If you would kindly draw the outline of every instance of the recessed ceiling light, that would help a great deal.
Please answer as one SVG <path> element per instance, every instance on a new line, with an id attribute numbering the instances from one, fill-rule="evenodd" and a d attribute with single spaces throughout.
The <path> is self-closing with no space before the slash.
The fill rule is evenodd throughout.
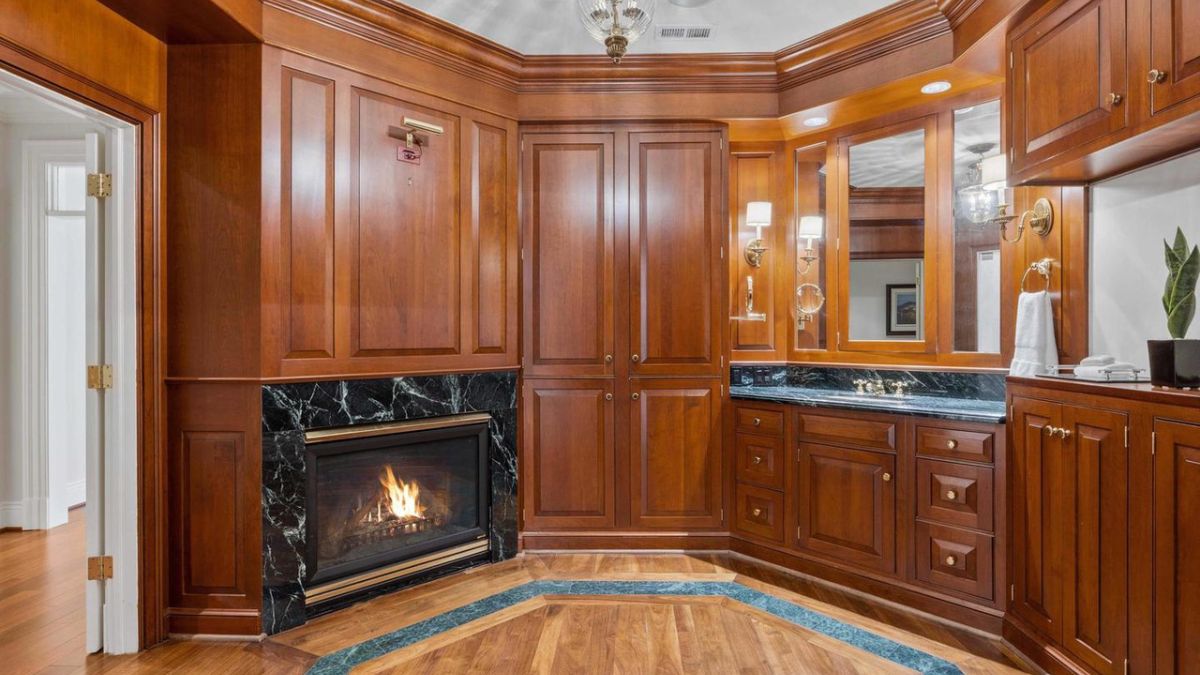
<path id="1" fill-rule="evenodd" d="M 811 127 L 817 127 L 825 125 L 828 123 L 828 118 L 821 116 L 815 116 L 803 120 L 804 126 Z"/>
<path id="2" fill-rule="evenodd" d="M 935 81 L 926 84 L 921 87 L 921 93 L 929 95 L 942 93 L 951 89 L 952 86 L 950 82 L 944 81 Z"/>

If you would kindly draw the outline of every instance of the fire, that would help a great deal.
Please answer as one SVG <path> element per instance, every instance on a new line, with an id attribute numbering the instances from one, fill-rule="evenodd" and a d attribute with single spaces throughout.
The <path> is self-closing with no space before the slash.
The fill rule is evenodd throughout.
<path id="1" fill-rule="evenodd" d="M 416 481 L 408 483 L 396 479 L 391 466 L 386 466 L 380 477 L 380 484 L 384 489 L 383 506 L 389 510 L 392 516 L 402 521 L 418 520 L 423 519 L 426 508 L 420 501 L 420 489 Z"/>

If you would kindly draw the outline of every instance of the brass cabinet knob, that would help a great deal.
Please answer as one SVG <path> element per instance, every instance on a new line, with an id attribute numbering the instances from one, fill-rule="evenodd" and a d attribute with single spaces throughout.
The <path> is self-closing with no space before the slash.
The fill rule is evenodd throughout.
<path id="1" fill-rule="evenodd" d="M 1048 435 L 1052 437 L 1056 435 L 1058 430 L 1057 427 L 1047 425 L 1044 429 Z"/>
<path id="2" fill-rule="evenodd" d="M 951 567 L 955 566 L 958 562 L 956 556 L 952 555 L 948 555 L 945 559 L 946 565 Z"/>
<path id="3" fill-rule="evenodd" d="M 761 425 L 761 418 L 755 417 L 754 417 L 752 421 L 753 426 L 757 427 Z"/>
<path id="4" fill-rule="evenodd" d="M 1148 74 L 1147 81 L 1152 84 L 1163 83 L 1166 79 L 1168 74 L 1166 71 L 1157 69 L 1151 69 Z"/>
<path id="5" fill-rule="evenodd" d="M 614 397 L 612 393 L 606 393 L 604 397 L 606 401 L 612 401 Z"/>
<path id="6" fill-rule="evenodd" d="M 752 457 L 751 462 L 753 465 L 757 465 L 763 463 L 763 459 L 760 455 L 756 455 Z"/>
<path id="7" fill-rule="evenodd" d="M 607 353 L 604 357 L 604 361 L 607 365 L 612 363 L 614 359 L 612 355 Z"/>
<path id="8" fill-rule="evenodd" d="M 946 500 L 951 501 L 955 501 L 958 495 L 956 491 L 952 489 L 946 490 L 945 495 Z"/>
<path id="9" fill-rule="evenodd" d="M 884 482 L 889 482 L 892 480 L 892 476 L 889 472 L 884 472 L 881 477 Z"/>
<path id="10" fill-rule="evenodd" d="M 947 448 L 953 450 L 958 447 L 958 441 L 954 439 L 949 439 L 946 444 Z"/>
<path id="11" fill-rule="evenodd" d="M 640 361 L 640 356 L 637 354 L 633 354 L 631 357 L 632 362 L 637 363 L 641 362 Z"/>
<path id="12" fill-rule="evenodd" d="M 754 517 L 759 517 L 761 516 L 763 512 L 762 508 L 755 507 L 751 512 Z"/>
<path id="13" fill-rule="evenodd" d="M 640 394 L 636 392 L 632 394 L 632 399 L 635 400 L 639 400 L 640 398 Z"/>
<path id="14" fill-rule="evenodd" d="M 1068 429 L 1064 428 L 1058 428 L 1058 434 L 1060 438 L 1064 440 L 1068 438 L 1072 435 L 1072 431 Z"/>
<path id="15" fill-rule="evenodd" d="M 1123 95 L 1119 93 L 1113 92 L 1109 94 L 1109 101 L 1112 106 L 1116 106 L 1121 104 L 1123 100 Z"/>

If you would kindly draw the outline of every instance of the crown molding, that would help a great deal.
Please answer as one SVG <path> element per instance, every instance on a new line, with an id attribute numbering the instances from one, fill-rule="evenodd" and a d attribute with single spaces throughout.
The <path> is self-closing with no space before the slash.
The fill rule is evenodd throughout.
<path id="1" fill-rule="evenodd" d="M 264 4 L 515 93 L 601 93 L 662 92 L 778 93 L 946 35 L 983 4 L 983 0 L 903 0 L 773 53 L 631 54 L 616 67 L 604 55 L 525 55 L 394 0 L 263 0 Z"/>

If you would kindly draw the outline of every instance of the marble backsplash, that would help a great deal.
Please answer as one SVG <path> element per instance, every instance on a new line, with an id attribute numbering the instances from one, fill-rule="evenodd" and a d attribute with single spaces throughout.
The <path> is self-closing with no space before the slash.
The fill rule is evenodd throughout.
<path id="1" fill-rule="evenodd" d="M 910 394 L 926 396 L 946 396 L 963 399 L 984 400 L 1005 400 L 1005 373 L 986 373 L 840 367 L 829 367 L 798 365 L 766 365 L 736 364 L 731 367 L 731 386 L 788 386 L 848 391 L 855 390 L 854 381 L 858 379 L 875 380 L 898 380 L 910 383 Z"/>
<path id="2" fill-rule="evenodd" d="M 484 412 L 491 413 L 491 553 L 493 562 L 513 557 L 517 548 L 517 372 L 492 372 L 484 373 L 402 377 L 383 379 L 314 382 L 267 385 L 262 389 L 263 519 L 263 628 L 269 635 L 303 624 L 311 613 L 304 604 L 306 479 L 304 434 L 306 430 L 427 418 L 461 413 Z"/>

